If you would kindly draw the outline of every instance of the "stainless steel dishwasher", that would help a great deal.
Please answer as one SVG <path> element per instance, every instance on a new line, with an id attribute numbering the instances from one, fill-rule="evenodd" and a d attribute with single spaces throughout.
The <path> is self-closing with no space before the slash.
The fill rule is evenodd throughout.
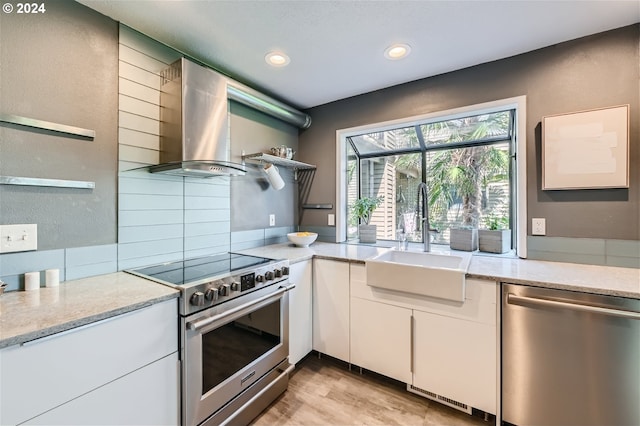
<path id="1" fill-rule="evenodd" d="M 505 422 L 520 426 L 571 426 L 589 426 L 640 425 L 640 300 L 507 284 L 503 284 L 502 299 L 502 417 Z"/>

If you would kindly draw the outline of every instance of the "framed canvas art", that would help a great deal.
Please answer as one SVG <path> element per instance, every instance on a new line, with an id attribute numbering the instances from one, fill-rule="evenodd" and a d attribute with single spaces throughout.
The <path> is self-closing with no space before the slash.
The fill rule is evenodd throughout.
<path id="1" fill-rule="evenodd" d="M 543 117 L 542 124 L 542 190 L 552 190 L 615 188 L 629 188 L 629 105 L 617 106 Z"/>

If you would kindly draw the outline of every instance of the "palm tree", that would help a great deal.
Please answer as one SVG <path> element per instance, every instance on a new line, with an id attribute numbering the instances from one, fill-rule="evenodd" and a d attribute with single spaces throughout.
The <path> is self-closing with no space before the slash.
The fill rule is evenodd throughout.
<path id="1" fill-rule="evenodd" d="M 507 177 L 509 168 L 509 156 L 507 151 L 491 145 L 434 151 L 428 159 L 428 184 L 432 211 L 446 217 L 446 213 L 456 199 L 460 199 L 462 204 L 462 226 L 477 227 L 480 214 L 482 191 L 489 183 L 503 180 Z M 446 143 L 485 139 L 497 135 L 504 135 L 510 118 L 510 113 L 501 113 L 470 117 L 422 126 L 422 130 L 426 141 L 442 141 L 446 139 Z"/>

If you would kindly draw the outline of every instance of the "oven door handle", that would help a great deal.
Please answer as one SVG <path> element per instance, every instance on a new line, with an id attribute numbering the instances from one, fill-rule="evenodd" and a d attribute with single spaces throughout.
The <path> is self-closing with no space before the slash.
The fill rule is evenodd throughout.
<path id="1" fill-rule="evenodd" d="M 224 312 L 220 314 L 209 317 L 202 320 L 187 323 L 187 328 L 196 332 L 213 323 L 259 304 L 267 304 L 274 300 L 278 299 L 285 293 L 295 288 L 295 284 L 280 287 L 275 292 L 268 294 L 257 299 Z"/>

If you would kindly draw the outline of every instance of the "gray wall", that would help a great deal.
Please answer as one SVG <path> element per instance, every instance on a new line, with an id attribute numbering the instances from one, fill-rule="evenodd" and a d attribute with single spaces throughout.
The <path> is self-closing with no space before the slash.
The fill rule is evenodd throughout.
<path id="1" fill-rule="evenodd" d="M 0 125 L 0 175 L 35 177 L 96 182 L 95 190 L 88 190 L 0 185 L 0 224 L 25 223 L 38 223 L 38 248 L 42 250 L 116 243 L 116 202 L 118 71 L 118 26 L 116 22 L 74 2 L 48 0 L 45 14 L 0 14 L 0 112 L 95 130 L 95 140 L 87 141 Z"/>
<path id="2" fill-rule="evenodd" d="M 297 187 L 290 171 L 281 170 L 288 186 L 277 192 L 267 186 L 257 164 L 250 166 L 250 173 L 232 183 L 229 177 L 206 179 L 161 176 L 134 169 L 158 162 L 159 142 L 159 72 L 180 56 L 178 52 L 125 26 L 119 27 L 117 23 L 78 3 L 47 1 L 47 15 L 0 15 L 0 85 L 0 112 L 27 116 L 96 130 L 94 141 L 77 140 L 0 126 L 0 173 L 4 175 L 32 176 L 97 182 L 95 191 L 66 189 L 0 186 L 0 224 L 34 222 L 39 225 L 39 250 L 0 255 L 0 278 L 9 284 L 8 290 L 22 289 L 24 273 L 57 267 L 62 281 L 113 272 L 127 268 L 286 241 L 286 233 L 294 230 Z M 239 105 L 233 105 L 231 117 L 232 160 L 241 162 L 241 151 L 260 152 L 282 143 L 297 149 L 298 129 Z M 268 213 L 276 213 L 276 227 L 268 227 Z"/>
<path id="3" fill-rule="evenodd" d="M 316 107 L 307 111 L 313 119 L 313 127 L 301 133 L 299 143 L 300 160 L 318 165 L 309 200 L 314 203 L 335 203 L 335 164 L 336 130 L 438 111 L 522 95 L 527 95 L 528 235 L 531 217 L 546 217 L 547 236 L 639 240 L 640 236 L 640 183 L 639 108 L 640 86 L 639 82 L 640 66 L 639 54 L 640 24 L 630 26 L 564 43 L 517 56 L 405 84 Z M 554 191 L 541 191 L 540 147 L 541 141 L 540 123 L 543 116 L 617 105 L 631 104 L 630 139 L 630 189 Z M 302 226 L 325 226 L 327 210 L 305 212 Z"/>
<path id="4" fill-rule="evenodd" d="M 269 214 L 276 214 L 276 227 L 291 226 L 297 225 L 297 216 L 296 207 L 298 185 L 294 179 L 292 170 L 282 167 L 278 168 L 281 176 L 285 182 L 285 187 L 277 192 L 269 184 L 262 169 L 263 165 L 247 162 L 248 173 L 244 176 L 231 178 L 231 231 L 240 231 L 269 227 Z M 285 145 L 290 147 L 297 151 L 298 147 L 298 128 L 237 103 L 231 102 L 230 130 L 232 145 L 232 158 L 238 162 L 243 150 L 247 154 L 263 152 L 269 152 L 271 147 Z"/>

